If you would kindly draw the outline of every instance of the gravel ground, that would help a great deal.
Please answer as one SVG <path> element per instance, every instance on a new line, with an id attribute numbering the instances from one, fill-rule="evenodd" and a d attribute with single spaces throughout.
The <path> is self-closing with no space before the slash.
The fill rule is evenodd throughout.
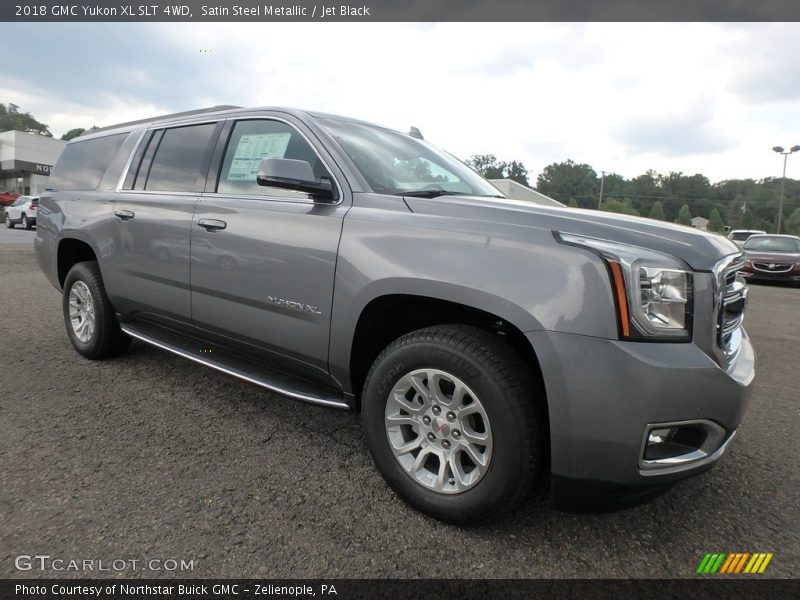
<path id="1" fill-rule="evenodd" d="M 533 500 L 516 515 L 491 526 L 463 529 L 441 524 L 408 509 L 383 483 L 365 452 L 357 416 L 291 401 L 153 348 L 135 343 L 123 357 L 102 363 L 83 360 L 70 346 L 61 320 L 60 297 L 38 270 L 30 245 L 0 245 L 0 349 L 0 577 L 98 575 L 94 573 L 16 571 L 13 559 L 20 554 L 44 554 L 63 559 L 162 559 L 194 560 L 194 570 L 179 575 L 193 577 L 691 577 L 704 552 L 775 552 L 768 577 L 798 577 L 800 560 L 800 455 L 796 430 L 800 423 L 796 383 L 800 352 L 800 289 L 753 285 L 747 324 L 759 355 L 758 374 L 751 409 L 730 452 L 712 471 L 683 483 L 646 505 L 612 514 L 576 515 L 550 511 L 542 500 Z M 118 575 L 154 577 L 173 573 L 125 570 Z"/>

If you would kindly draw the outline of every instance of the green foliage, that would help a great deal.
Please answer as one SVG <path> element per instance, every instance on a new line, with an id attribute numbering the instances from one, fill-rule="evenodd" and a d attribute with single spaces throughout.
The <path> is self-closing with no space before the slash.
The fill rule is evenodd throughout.
<path id="1" fill-rule="evenodd" d="M 570 208 L 578 208 L 578 206 L 577 201 L 573 198 L 572 200 L 571 198 L 567 204 Z"/>
<path id="2" fill-rule="evenodd" d="M 474 155 L 465 161 L 467 165 L 487 179 L 496 179 L 503 178 L 503 172 L 502 163 L 500 163 L 495 155 L 490 154 L 484 155 Z"/>
<path id="3" fill-rule="evenodd" d="M 492 154 L 474 155 L 465 161 L 467 165 L 487 179 L 501 179 L 506 178 L 511 179 L 525 186 L 529 186 L 528 175 L 528 171 L 524 164 L 518 161 L 513 161 L 507 162 L 498 160 L 496 156 Z"/>
<path id="4" fill-rule="evenodd" d="M 622 201 L 611 198 L 602 202 L 601 209 L 605 211 L 626 214 L 635 216 L 639 216 L 641 214 L 632 206 L 632 202 L 629 198 Z"/>
<path id="5" fill-rule="evenodd" d="M 599 189 L 600 181 L 594 169 L 587 164 L 577 164 L 570 160 L 560 163 L 553 163 L 545 167 L 537 179 L 536 189 L 540 192 L 565 203 L 574 198 L 580 208 L 596 208 L 599 198 Z"/>
<path id="6" fill-rule="evenodd" d="M 709 222 L 707 227 L 709 231 L 715 232 L 719 233 L 724 231 L 724 224 L 722 218 L 718 209 L 714 208 L 710 213 Z"/>
<path id="7" fill-rule="evenodd" d="M 678 212 L 677 221 L 679 224 L 683 225 L 692 226 L 692 216 L 689 208 L 687 204 L 683 204 Z"/>
<path id="8" fill-rule="evenodd" d="M 14 130 L 53 137 L 47 125 L 38 121 L 29 113 L 25 113 L 19 112 L 19 106 L 9 103 L 8 105 L 0 104 L 0 132 Z"/>
<path id="9" fill-rule="evenodd" d="M 517 161 L 513 161 L 506 163 L 502 163 L 505 177 L 513 180 L 525 186 L 529 186 L 528 177 L 528 171 L 522 163 Z"/>
<path id="10" fill-rule="evenodd" d="M 603 179 L 603 204 L 614 201 L 606 210 L 645 215 L 671 222 L 678 221 L 681 208 L 687 205 L 690 215 L 706 217 L 711 222 L 715 209 L 723 225 L 732 228 L 753 228 L 765 222 L 775 230 L 781 179 L 770 177 L 759 180 L 747 179 L 725 180 L 712 185 L 706 176 L 698 173 L 692 175 L 676 172 L 660 174 L 653 170 L 629 179 L 612 172 L 606 173 Z M 562 202 L 579 207 L 594 209 L 598 207 L 601 177 L 590 165 L 566 160 L 547 165 L 535 180 L 537 190 Z M 522 163 L 499 161 L 494 154 L 473 156 L 467 163 L 488 178 L 510 177 L 525 184 L 530 176 Z M 786 179 L 783 228 L 787 232 L 788 217 L 800 206 L 800 180 Z"/>
<path id="11" fill-rule="evenodd" d="M 62 135 L 60 139 L 64 141 L 68 141 L 83 134 L 87 130 L 83 128 L 74 128 Z"/>
<path id="12" fill-rule="evenodd" d="M 650 219 L 665 220 L 665 214 L 662 205 L 660 201 L 655 201 L 650 211 L 649 215 Z"/>
<path id="13" fill-rule="evenodd" d="M 790 216 L 785 222 L 785 231 L 790 234 L 800 236 L 800 208 L 797 208 L 792 212 Z"/>

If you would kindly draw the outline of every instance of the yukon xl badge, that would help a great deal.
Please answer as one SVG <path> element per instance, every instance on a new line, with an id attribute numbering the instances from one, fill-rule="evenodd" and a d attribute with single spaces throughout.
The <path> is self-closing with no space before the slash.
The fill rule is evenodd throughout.
<path id="1" fill-rule="evenodd" d="M 315 306 L 295 301 L 269 296 L 266 297 L 267 302 L 276 306 L 284 307 L 292 310 L 320 315 L 323 313 Z"/>

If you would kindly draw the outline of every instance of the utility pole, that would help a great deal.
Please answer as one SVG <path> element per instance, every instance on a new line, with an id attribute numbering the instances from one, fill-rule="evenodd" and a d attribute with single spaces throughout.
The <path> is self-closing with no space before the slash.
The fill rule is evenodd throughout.
<path id="1" fill-rule="evenodd" d="M 781 183 L 777 221 L 777 233 L 781 234 L 782 220 L 783 206 L 785 190 L 787 160 L 789 155 L 800 150 L 800 145 L 795 145 L 786 152 L 783 147 L 779 146 L 772 147 L 772 150 L 784 156 L 783 169 Z"/>
<path id="2" fill-rule="evenodd" d="M 599 195 L 598 209 L 598 211 L 601 207 L 603 196 L 604 181 L 605 171 L 601 171 L 601 183 Z"/>

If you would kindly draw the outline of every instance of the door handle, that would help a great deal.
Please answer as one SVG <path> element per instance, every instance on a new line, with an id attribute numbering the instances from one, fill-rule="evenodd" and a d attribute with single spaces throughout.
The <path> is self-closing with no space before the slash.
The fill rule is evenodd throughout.
<path id="1" fill-rule="evenodd" d="M 207 219 L 203 218 L 198 220 L 197 225 L 205 229 L 210 232 L 215 231 L 223 230 L 227 227 L 227 223 L 225 221 L 214 219 Z"/>
<path id="2" fill-rule="evenodd" d="M 135 214 L 133 211 L 123 209 L 115 210 L 114 214 L 118 217 L 124 221 L 134 218 Z"/>

